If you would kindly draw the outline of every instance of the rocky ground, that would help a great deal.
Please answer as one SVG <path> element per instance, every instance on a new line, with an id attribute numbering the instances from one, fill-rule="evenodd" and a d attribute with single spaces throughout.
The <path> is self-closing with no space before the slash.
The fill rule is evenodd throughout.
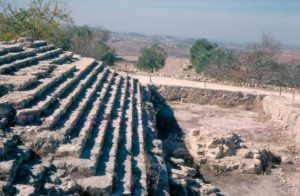
<path id="1" fill-rule="evenodd" d="M 246 174 L 242 172 L 216 172 L 209 167 L 201 166 L 201 173 L 206 179 L 210 181 L 226 195 L 293 195 L 295 196 L 300 194 L 300 154 L 296 144 L 286 128 L 279 122 L 272 121 L 260 111 L 256 112 L 252 111 L 246 111 L 236 108 L 221 108 L 217 106 L 200 105 L 188 103 L 170 102 L 169 104 L 179 125 L 185 136 L 191 134 L 191 129 L 201 130 L 201 127 L 208 127 L 214 130 L 227 130 L 230 132 L 235 132 L 245 143 L 253 148 L 266 148 L 282 158 L 281 164 L 277 165 L 268 172 L 263 174 Z M 187 143 L 187 149 L 188 147 L 190 143 Z M 216 137 L 219 135 L 216 132 Z"/>
<path id="2" fill-rule="evenodd" d="M 201 169 L 206 167 L 215 174 L 224 173 L 253 174 L 269 174 L 273 168 L 276 168 L 281 162 L 281 157 L 275 154 L 267 148 L 254 144 L 243 141 L 243 138 L 238 134 L 227 130 L 211 128 L 207 126 L 192 130 L 186 135 L 186 142 L 190 153 L 194 159 L 194 161 Z"/>

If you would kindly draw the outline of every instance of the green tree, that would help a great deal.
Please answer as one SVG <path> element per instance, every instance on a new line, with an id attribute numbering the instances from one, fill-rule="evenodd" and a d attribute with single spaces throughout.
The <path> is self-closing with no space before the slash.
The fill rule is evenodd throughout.
<path id="1" fill-rule="evenodd" d="M 64 24 L 72 23 L 72 20 L 66 7 L 62 4 L 57 1 L 53 0 L 32 0 L 28 7 L 20 8 L 14 8 L 11 4 L 6 2 L 2 0 L 0 6 L 1 6 L 0 13 L 0 40 L 9 40 L 16 39 L 19 37 L 30 37 L 34 39 L 42 39 L 53 43 L 57 43 L 61 38 L 65 36 L 65 33 L 61 27 Z"/>
<path id="2" fill-rule="evenodd" d="M 190 60 L 192 64 L 195 68 L 196 72 L 198 73 L 203 70 L 204 66 L 207 66 L 209 63 L 214 50 L 217 46 L 217 45 L 212 43 L 205 39 L 200 39 L 194 44 L 190 50 Z"/>
<path id="3" fill-rule="evenodd" d="M 200 39 L 194 44 L 190 50 L 190 60 L 196 71 L 198 73 L 202 71 L 208 75 L 209 76 L 215 77 L 219 79 L 224 79 L 230 77 L 230 73 L 234 67 L 234 59 L 235 59 L 232 51 L 220 48 L 217 44 L 209 42 L 208 40 L 204 39 Z"/>
<path id="4" fill-rule="evenodd" d="M 161 47 L 156 44 L 155 44 L 149 48 L 145 48 L 141 49 L 140 54 L 140 55 L 136 64 L 135 65 L 138 69 L 146 71 L 152 73 L 157 70 L 161 69 L 165 64 L 166 58 L 167 58 L 167 54 L 165 50 Z"/>

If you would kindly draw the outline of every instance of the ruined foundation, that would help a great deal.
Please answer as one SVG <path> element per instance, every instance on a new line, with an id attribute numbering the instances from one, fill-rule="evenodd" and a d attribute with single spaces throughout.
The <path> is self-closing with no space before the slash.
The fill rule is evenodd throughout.
<path id="1" fill-rule="evenodd" d="M 190 150 L 197 146 L 190 142 L 187 146 L 186 135 L 177 120 L 169 102 L 188 103 L 206 105 L 215 105 L 225 108 L 235 108 L 245 111 L 262 111 L 273 119 L 281 122 L 298 141 L 300 123 L 299 106 L 291 104 L 281 98 L 259 95 L 244 94 L 239 92 L 218 91 L 198 88 L 196 89 L 171 86 L 152 87 L 142 86 L 133 78 L 120 75 L 100 62 L 62 50 L 43 41 L 32 41 L 24 39 L 20 42 L 0 45 L 0 195 L 139 195 L 199 195 L 220 194 L 217 188 L 205 180 L 200 171 L 202 156 L 199 150 Z M 220 159 L 230 155 L 232 150 L 242 149 L 242 143 L 233 147 L 230 142 L 235 136 L 224 140 L 214 140 L 218 149 L 224 148 L 213 155 Z M 264 173 L 269 160 L 259 159 L 261 167 L 251 173 Z M 260 151 L 261 157 L 269 157 L 269 151 Z M 243 153 L 254 160 L 257 153 Z M 197 126 L 192 136 L 201 135 Z"/>

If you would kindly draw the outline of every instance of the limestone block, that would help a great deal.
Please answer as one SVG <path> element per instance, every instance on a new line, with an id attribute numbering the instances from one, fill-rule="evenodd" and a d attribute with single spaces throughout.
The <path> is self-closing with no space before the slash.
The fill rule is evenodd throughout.
<path id="1" fill-rule="evenodd" d="M 110 176 L 92 176 L 94 177 L 84 178 L 79 180 L 78 183 L 81 186 L 83 190 L 91 194 L 92 195 L 110 195 L 112 188 L 112 177 Z"/>
<path id="2" fill-rule="evenodd" d="M 32 186 L 17 184 L 19 185 L 15 185 L 16 189 L 16 195 L 19 196 L 34 196 L 35 194 L 35 188 Z"/>

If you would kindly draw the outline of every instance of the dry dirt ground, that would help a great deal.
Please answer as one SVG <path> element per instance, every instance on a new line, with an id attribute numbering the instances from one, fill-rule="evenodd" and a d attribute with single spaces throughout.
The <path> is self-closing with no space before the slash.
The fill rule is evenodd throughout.
<path id="1" fill-rule="evenodd" d="M 221 108 L 217 106 L 200 105 L 187 103 L 171 102 L 169 103 L 180 126 L 185 134 L 192 129 L 206 125 L 231 131 L 237 132 L 245 141 L 269 148 L 274 152 L 285 156 L 281 157 L 284 159 L 283 163 L 276 168 L 272 169 L 271 175 L 229 174 L 216 175 L 211 172 L 204 169 L 201 172 L 205 178 L 213 183 L 225 195 L 232 195 L 236 196 L 243 195 L 251 196 L 282 195 L 296 196 L 300 195 L 300 154 L 288 132 L 279 122 L 273 122 L 261 112 L 246 111 L 235 108 Z M 285 163 L 287 159 L 292 161 L 294 163 Z"/>

